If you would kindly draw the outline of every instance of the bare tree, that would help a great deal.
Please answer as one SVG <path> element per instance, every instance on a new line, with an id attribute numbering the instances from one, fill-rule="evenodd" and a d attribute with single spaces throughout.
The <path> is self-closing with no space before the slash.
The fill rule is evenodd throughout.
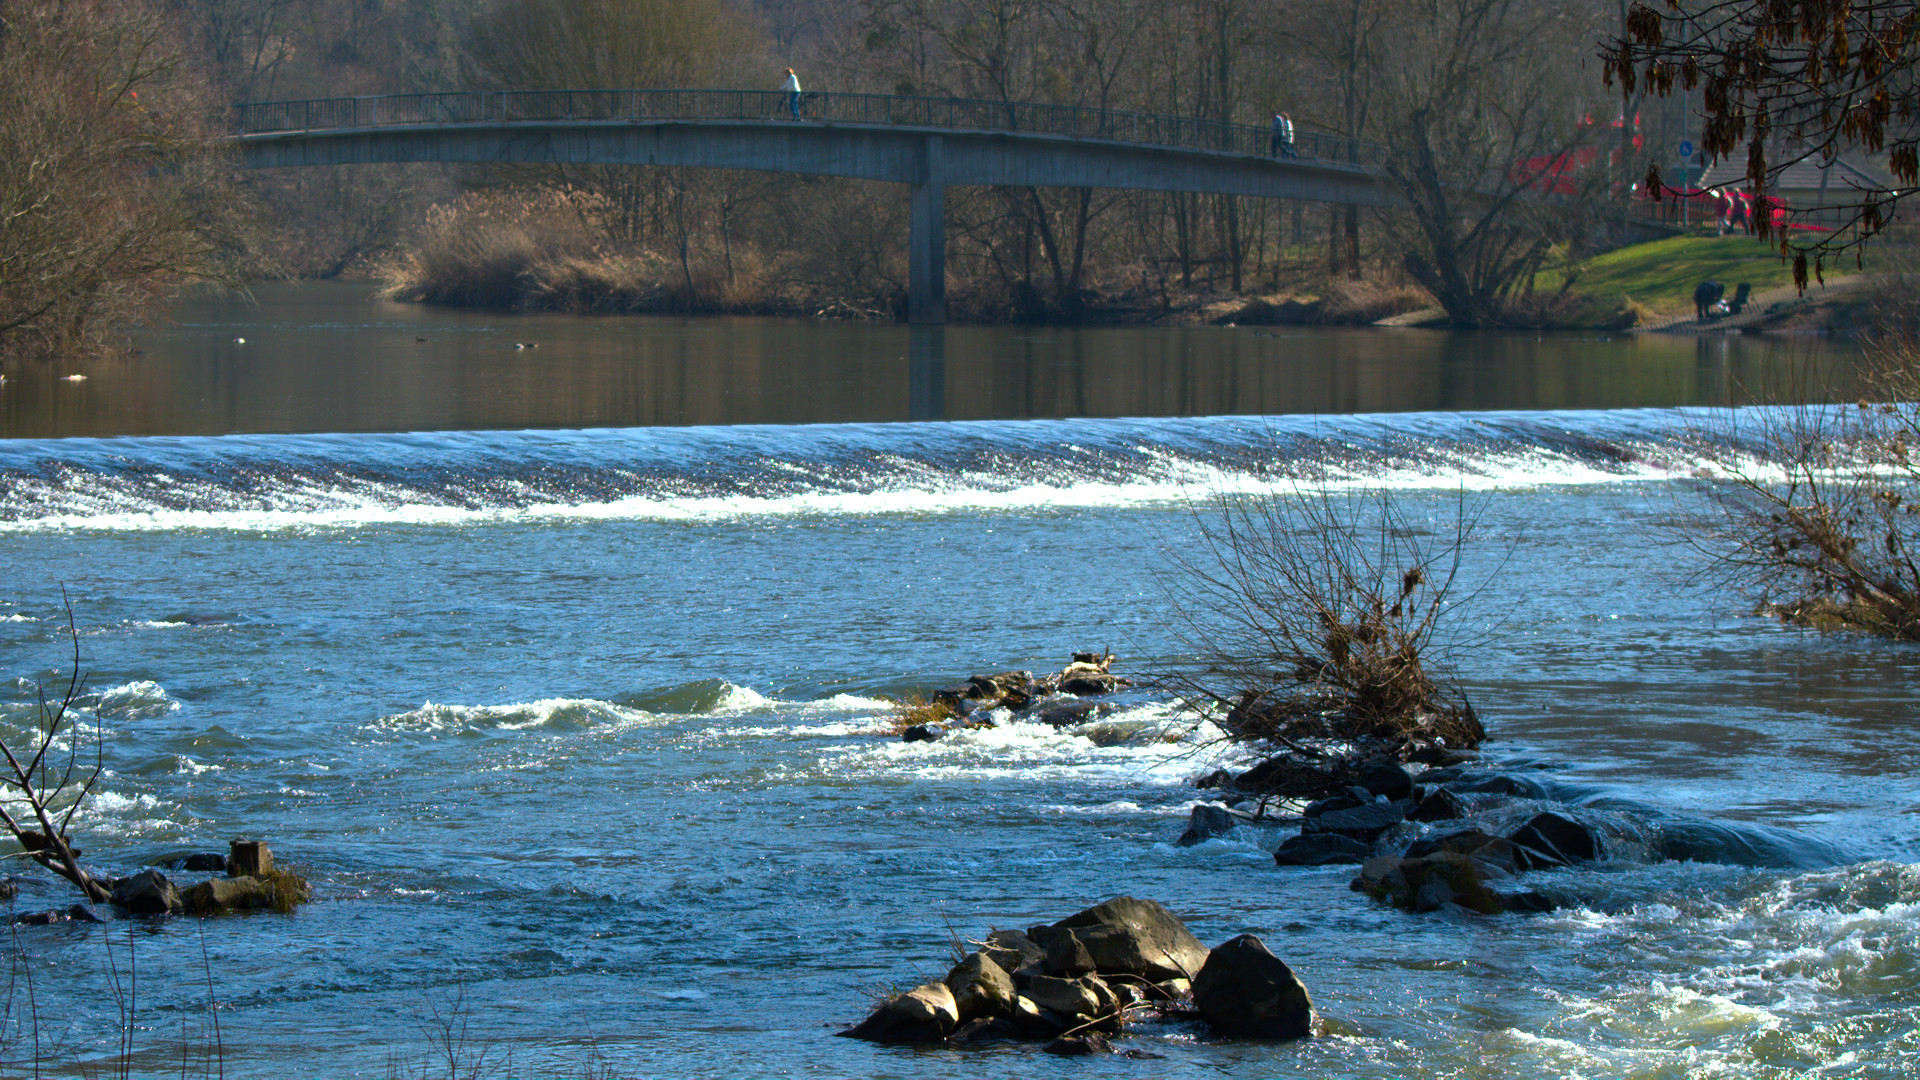
<path id="1" fill-rule="evenodd" d="M 0 803 L 0 821 L 29 857 L 73 883 L 93 903 L 109 900 L 109 891 L 81 866 L 67 830 L 103 771 L 103 750 L 98 731 L 94 734 L 92 762 L 80 757 L 81 738 L 73 713 L 85 683 L 80 668 L 79 638 L 71 607 L 67 604 L 68 634 L 74 653 L 64 693 L 53 702 L 40 692 L 33 730 L 23 744 L 16 746 L 0 738 L 0 757 L 4 757 L 7 771 L 0 775 L 0 795 L 10 796 Z"/>
<path id="2" fill-rule="evenodd" d="M 1536 0 L 1443 0 L 1400 10 L 1390 54 L 1382 58 L 1374 113 L 1389 151 L 1384 165 L 1407 203 L 1410 227 L 1400 231 L 1406 271 L 1441 303 L 1456 326 L 1493 326 L 1532 319 L 1513 310 L 1517 291 L 1524 294 L 1553 246 L 1575 240 L 1592 215 L 1591 201 L 1608 190 L 1611 176 L 1604 167 L 1573 168 L 1582 157 L 1598 158 L 1599 126 L 1583 124 L 1578 82 L 1555 67 L 1590 30 L 1587 15 Z"/>
<path id="3" fill-rule="evenodd" d="M 161 19 L 140 0 L 63 3 L 56 0 L 0 0 L 0 166 L 0 356 L 47 358 L 109 345 L 117 324 L 141 318 L 151 304 L 188 276 L 230 277 L 219 256 L 236 242 L 240 217 L 229 174 L 221 167 L 203 93 L 193 84 Z"/>

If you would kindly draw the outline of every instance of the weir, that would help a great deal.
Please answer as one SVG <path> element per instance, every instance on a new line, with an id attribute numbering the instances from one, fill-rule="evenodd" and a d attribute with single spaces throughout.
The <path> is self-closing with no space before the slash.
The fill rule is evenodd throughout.
<path id="1" fill-rule="evenodd" d="M 908 320 L 917 325 L 941 324 L 946 318 L 944 194 L 948 186 L 1079 187 L 1190 192 L 1376 206 L 1396 204 L 1374 145 L 1308 132 L 1297 136 L 1293 157 L 1271 157 L 1268 128 L 1183 117 L 1035 104 L 856 94 L 808 94 L 800 121 L 791 120 L 782 92 L 653 90 L 647 91 L 532 91 L 402 95 L 238 105 L 235 143 L 246 168 L 272 168 L 394 162 L 579 163 L 747 169 L 887 181 L 910 187 Z"/>

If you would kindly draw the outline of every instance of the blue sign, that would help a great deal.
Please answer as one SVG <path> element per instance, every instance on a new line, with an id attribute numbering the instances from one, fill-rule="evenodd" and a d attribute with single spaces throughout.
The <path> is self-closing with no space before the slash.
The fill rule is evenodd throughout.
<path id="1" fill-rule="evenodd" d="M 1679 145 L 1679 155 L 1682 159 L 1693 157 L 1694 147 L 1690 140 L 1682 140 Z"/>

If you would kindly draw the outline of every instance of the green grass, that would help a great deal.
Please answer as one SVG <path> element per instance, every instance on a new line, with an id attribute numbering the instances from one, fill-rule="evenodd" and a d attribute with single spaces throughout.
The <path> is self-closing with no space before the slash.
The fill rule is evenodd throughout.
<path id="1" fill-rule="evenodd" d="M 1691 310 L 1694 287 L 1704 280 L 1722 281 L 1730 298 L 1740 282 L 1749 283 L 1755 293 L 1792 284 L 1792 261 L 1780 259 L 1774 247 L 1745 234 L 1721 237 L 1675 237 L 1619 249 L 1588 259 L 1573 289 L 1596 307 L 1616 308 L 1629 301 L 1662 316 Z M 1860 273 L 1850 254 L 1825 269 L 1828 278 Z M 1883 249 L 1870 248 L 1866 254 L 1865 273 L 1880 269 L 1888 259 Z M 1543 273 L 1539 288 L 1555 290 L 1563 279 L 1560 272 Z"/>

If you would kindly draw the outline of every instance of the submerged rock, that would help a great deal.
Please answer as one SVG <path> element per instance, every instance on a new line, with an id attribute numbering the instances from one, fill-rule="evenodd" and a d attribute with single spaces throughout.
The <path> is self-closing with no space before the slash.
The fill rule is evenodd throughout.
<path id="1" fill-rule="evenodd" d="M 1483 867 L 1469 856 L 1451 851 L 1437 851 L 1421 857 L 1380 856 L 1363 863 L 1359 876 L 1350 884 L 1352 888 L 1416 913 L 1432 911 L 1451 904 L 1477 914 L 1495 914 L 1505 910 L 1498 897 L 1485 885 Z"/>
<path id="2" fill-rule="evenodd" d="M 1516 844 L 1545 858 L 1531 863 L 1527 868 L 1531 869 L 1539 866 L 1564 865 L 1593 861 L 1599 857 L 1602 847 L 1598 834 L 1589 826 L 1559 813 L 1548 811 L 1537 815 L 1508 837 Z"/>
<path id="3" fill-rule="evenodd" d="M 1033 714 L 1033 719 L 1038 722 L 1045 723 L 1057 729 L 1082 724 L 1097 715 L 1103 715 L 1110 709 L 1102 703 L 1090 702 L 1069 702 L 1044 708 Z"/>
<path id="4" fill-rule="evenodd" d="M 105 921 L 88 904 L 76 903 L 64 909 L 38 912 L 17 915 L 10 921 L 16 926 L 49 925 L 72 922 L 93 923 L 101 923 Z"/>
<path id="5" fill-rule="evenodd" d="M 1087 1056 L 1114 1053 L 1110 1040 L 1106 1036 L 1098 1033 L 1089 1033 L 1082 1035 L 1062 1036 L 1053 1040 L 1042 1047 L 1044 1052 L 1061 1056 Z"/>
<path id="6" fill-rule="evenodd" d="M 1361 863 L 1372 850 L 1368 844 L 1358 839 L 1338 833 L 1302 833 L 1283 842 L 1274 854 L 1276 864 L 1286 866 L 1318 866 Z"/>
<path id="7" fill-rule="evenodd" d="M 1308 820 L 1303 828 L 1303 833 L 1337 833 L 1369 841 L 1376 836 L 1406 819 L 1405 809 L 1401 804 L 1376 802 L 1360 806 L 1329 811 Z"/>
<path id="8" fill-rule="evenodd" d="M 1241 935 L 1213 949 L 1193 981 L 1193 996 L 1202 1016 L 1214 1027 L 1229 1034 L 1266 1039 L 1298 1039 L 1315 1033 L 1316 1020 L 1309 992 L 1285 962 L 1274 956 L 1255 935 Z"/>
<path id="9" fill-rule="evenodd" d="M 214 852 L 200 852 L 175 855 L 156 862 L 154 865 L 162 869 L 178 871 L 224 873 L 228 870 L 228 859 L 226 854 Z"/>

